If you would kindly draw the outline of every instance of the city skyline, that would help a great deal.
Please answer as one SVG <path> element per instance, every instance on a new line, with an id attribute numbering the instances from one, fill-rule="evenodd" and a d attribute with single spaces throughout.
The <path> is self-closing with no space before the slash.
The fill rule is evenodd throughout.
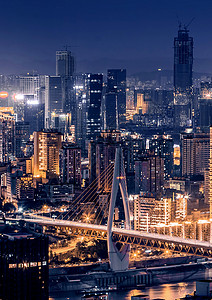
<path id="1" fill-rule="evenodd" d="M 212 266 L 212 54 L 212 44 L 209 33 L 212 3 L 207 0 L 200 6 L 197 1 L 115 0 L 98 0 L 25 1 L 14 0 L 1 6 L 0 90 L 0 299 L 5 300 L 29 300 L 72 299 L 109 300 L 112 291 L 114 300 L 127 299 L 153 299 L 147 288 L 156 286 L 159 292 L 157 298 L 169 300 L 188 299 L 186 294 L 194 291 L 182 288 L 187 281 L 196 281 L 196 290 L 189 299 L 212 299 L 212 282 L 210 270 Z M 176 295 L 170 297 L 170 291 L 163 293 L 164 284 L 168 285 L 177 282 Z M 136 290 L 143 289 L 146 295 L 133 295 Z"/>
<path id="2" fill-rule="evenodd" d="M 201 12 L 199 12 L 198 1 L 181 1 L 170 3 L 166 1 L 133 1 L 103 1 L 99 2 L 95 0 L 90 2 L 82 1 L 67 1 L 63 0 L 59 4 L 55 1 L 42 3 L 38 0 L 33 8 L 24 0 L 21 4 L 17 1 L 12 1 L 12 5 L 2 3 L 1 37 L 4 42 L 0 50 L 0 65 L 2 74 L 23 73 L 34 70 L 41 74 L 55 74 L 55 51 L 64 49 L 67 44 L 76 57 L 77 63 L 77 71 L 82 72 L 104 72 L 110 68 L 128 68 L 129 75 L 141 71 L 152 71 L 158 68 L 167 69 L 173 69 L 173 36 L 177 33 L 179 19 L 185 25 L 195 18 L 190 27 L 190 33 L 194 38 L 194 72 L 210 72 L 212 64 L 212 44 L 205 29 L 210 27 L 210 1 L 204 1 L 205 5 L 201 5 Z"/>

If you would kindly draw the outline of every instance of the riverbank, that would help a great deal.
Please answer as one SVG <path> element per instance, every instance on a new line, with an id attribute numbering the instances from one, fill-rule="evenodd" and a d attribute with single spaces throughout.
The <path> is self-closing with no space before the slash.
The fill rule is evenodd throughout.
<path id="1" fill-rule="evenodd" d="M 94 271 L 88 271 L 83 274 L 79 274 L 73 273 L 74 269 L 70 268 L 63 268 L 59 270 L 54 269 L 50 274 L 50 294 L 52 297 L 59 296 L 61 292 L 79 291 L 88 290 L 97 287 L 98 289 L 111 290 L 118 290 L 138 288 L 145 288 L 145 287 L 168 283 L 192 281 L 208 278 L 210 277 L 210 270 L 212 270 L 212 262 L 209 261 L 205 262 L 194 262 L 186 264 L 153 267 L 147 268 L 132 269 L 122 272 L 103 271 L 101 268 Z"/>

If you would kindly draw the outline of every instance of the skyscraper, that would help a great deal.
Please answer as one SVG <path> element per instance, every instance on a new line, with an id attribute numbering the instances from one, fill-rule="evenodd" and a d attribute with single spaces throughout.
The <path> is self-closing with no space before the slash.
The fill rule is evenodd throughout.
<path id="1" fill-rule="evenodd" d="M 29 140 L 29 123 L 23 122 L 16 122 L 15 125 L 15 156 L 19 158 L 22 157 L 24 157 L 24 149 L 28 140 Z"/>
<path id="2" fill-rule="evenodd" d="M 51 114 L 54 113 L 62 113 L 63 109 L 62 92 L 62 86 L 61 77 L 59 76 L 46 76 L 45 81 L 46 92 L 45 95 L 45 128 L 50 128 L 51 126 Z"/>
<path id="3" fill-rule="evenodd" d="M 210 213 L 210 219 L 212 219 L 212 127 L 210 127 L 210 155 L 209 170 L 209 183 L 210 181 L 209 188 L 209 197 Z"/>
<path id="4" fill-rule="evenodd" d="M 74 57 L 71 52 L 72 51 L 66 50 L 62 50 L 60 51 L 56 51 L 56 75 L 61 77 L 62 100 L 62 107 L 63 113 L 71 113 L 71 122 L 76 128 L 76 100 L 74 88 L 74 78 L 73 76 L 75 72 L 75 61 Z"/>
<path id="5" fill-rule="evenodd" d="M 83 157 L 86 157 L 86 135 L 87 121 L 86 119 L 88 102 L 89 98 L 89 79 L 88 74 L 78 74 L 75 78 L 75 87 L 76 107 L 76 126 L 75 130 L 76 134 L 76 142 L 79 146 L 81 148 L 81 152 Z"/>
<path id="6" fill-rule="evenodd" d="M 89 102 L 88 106 L 87 125 L 87 136 L 88 140 L 93 140 L 100 134 L 101 130 L 101 105 L 102 95 L 103 79 L 103 75 L 101 74 L 90 74 L 89 91 Z"/>
<path id="7" fill-rule="evenodd" d="M 61 152 L 61 165 L 63 180 L 64 183 L 69 183 L 74 184 L 75 187 L 80 187 L 81 185 L 81 150 L 77 145 L 69 143 L 63 143 L 62 149 Z"/>
<path id="8" fill-rule="evenodd" d="M 44 117 L 45 111 L 45 104 L 39 103 L 35 103 L 29 104 L 31 103 L 26 103 L 24 106 L 24 122 L 29 124 L 29 132 L 30 136 L 35 131 L 39 131 L 44 129 L 44 121 L 45 115 Z"/>
<path id="9" fill-rule="evenodd" d="M 8 112 L 9 113 L 0 113 L 0 162 L 7 162 L 11 159 L 10 158 L 14 153 L 14 136 L 15 120 L 15 116 Z"/>
<path id="10" fill-rule="evenodd" d="M 209 132 L 210 127 L 212 124 L 212 83 L 210 82 L 201 82 L 200 87 L 199 109 L 200 115 L 200 124 L 199 124 L 202 131 L 207 132 Z"/>
<path id="11" fill-rule="evenodd" d="M 56 51 L 56 75 L 59 76 L 63 77 L 64 76 L 68 77 L 73 76 L 75 69 L 75 62 L 74 57 L 71 52 L 72 51 L 66 50 L 59 50 L 61 51 Z"/>
<path id="12" fill-rule="evenodd" d="M 19 81 L 20 93 L 24 95 L 33 95 L 35 99 L 38 99 L 38 94 L 40 83 L 40 78 L 38 75 L 34 75 L 26 74 L 28 75 L 19 76 Z"/>
<path id="13" fill-rule="evenodd" d="M 207 170 L 209 166 L 210 148 L 210 141 L 209 134 L 201 133 L 203 134 L 185 132 L 185 133 L 181 135 L 182 147 L 182 176 L 204 175 L 206 168 Z"/>
<path id="14" fill-rule="evenodd" d="M 189 90 L 192 86 L 193 61 L 193 38 L 189 36 L 189 31 L 186 26 L 183 29 L 180 25 L 178 32 L 178 36 L 174 38 L 174 85 L 175 91 L 185 92 L 185 91 Z"/>
<path id="15" fill-rule="evenodd" d="M 34 164 L 34 177 L 48 179 L 54 178 L 59 176 L 59 149 L 61 149 L 62 143 L 62 135 L 56 131 L 50 130 L 46 131 L 34 132 L 34 160 L 33 158 Z"/>
<path id="16" fill-rule="evenodd" d="M 192 85 L 193 63 L 193 38 L 189 36 L 189 31 L 185 25 L 183 29 L 181 24 L 178 31 L 178 36 L 174 40 L 174 102 L 175 106 L 174 109 L 174 113 L 175 121 L 174 119 L 175 126 L 182 127 L 186 126 L 191 125 L 192 119 Z"/>
<path id="17" fill-rule="evenodd" d="M 126 119 L 126 69 L 109 69 L 107 73 L 107 90 L 105 102 L 106 118 L 106 128 L 109 129 L 118 129 L 120 123 L 124 122 Z"/>
<path id="18" fill-rule="evenodd" d="M 141 156 L 140 160 L 135 161 L 135 193 L 138 194 L 141 192 L 148 193 L 152 193 L 156 198 L 160 198 L 162 194 L 163 190 L 164 182 L 164 159 L 158 155 L 155 155 L 150 153 Z"/>

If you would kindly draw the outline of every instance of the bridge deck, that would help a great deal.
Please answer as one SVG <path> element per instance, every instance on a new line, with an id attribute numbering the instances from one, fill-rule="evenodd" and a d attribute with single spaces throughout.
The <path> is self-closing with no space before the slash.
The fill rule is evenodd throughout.
<path id="1" fill-rule="evenodd" d="M 212 256 L 212 244 L 208 242 L 190 239 L 186 239 L 178 237 L 158 234 L 137 231 L 117 228 L 113 228 L 112 230 L 115 240 L 124 243 L 141 245 L 145 247 L 153 248 L 168 249 L 175 251 L 204 256 Z M 102 234 L 103 237 L 105 238 L 107 234 L 107 226 L 94 224 L 84 223 L 72 221 L 64 220 L 53 219 L 46 217 L 40 216 L 36 216 L 36 218 L 29 218 L 20 219 L 26 222 L 38 224 L 42 226 L 52 226 L 67 227 L 81 231 L 81 235 L 89 231 L 93 232 L 95 231 Z M 7 221 L 14 221 L 14 219 L 7 219 Z"/>

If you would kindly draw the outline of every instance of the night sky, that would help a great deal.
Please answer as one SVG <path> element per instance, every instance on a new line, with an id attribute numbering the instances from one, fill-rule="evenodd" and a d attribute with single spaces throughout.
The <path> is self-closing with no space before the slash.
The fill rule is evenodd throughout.
<path id="1" fill-rule="evenodd" d="M 18 0 L 5 1 L 1 0 L 0 35 L 1 39 L 0 50 L 0 74 L 7 74 L 37 71 L 41 74 L 55 74 L 55 51 L 62 49 L 66 45 L 70 45 L 77 59 L 77 71 L 88 72 L 104 72 L 108 68 L 126 67 L 129 75 L 141 71 L 151 71 L 158 68 L 167 69 L 172 69 L 173 61 L 173 38 L 177 35 L 178 24 L 177 15 L 186 25 L 194 16 L 195 19 L 190 26 L 190 32 L 194 39 L 194 71 L 201 72 L 212 72 L 212 0 L 195 1 L 185 0 L 121 0 L 52 0 L 34 1 Z"/>

